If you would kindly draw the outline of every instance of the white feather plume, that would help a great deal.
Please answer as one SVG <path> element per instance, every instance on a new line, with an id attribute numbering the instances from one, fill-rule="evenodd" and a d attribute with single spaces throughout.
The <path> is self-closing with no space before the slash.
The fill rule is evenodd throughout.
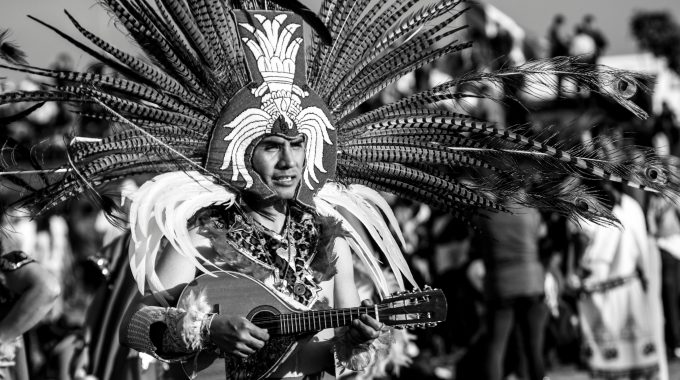
<path id="1" fill-rule="evenodd" d="M 173 172 L 160 175 L 147 182 L 136 191 L 128 196 L 130 200 L 130 224 L 133 228 L 131 236 L 132 242 L 129 249 L 131 271 L 138 285 L 139 291 L 143 294 L 146 281 L 153 292 L 161 292 L 163 287 L 155 271 L 155 263 L 163 237 L 176 249 L 178 253 L 191 260 L 194 266 L 205 273 L 209 272 L 198 259 L 210 264 L 193 245 L 189 233 L 187 222 L 199 209 L 214 205 L 223 205 L 229 207 L 234 201 L 236 195 L 223 187 L 214 183 L 212 179 L 197 172 Z"/>
<path id="2" fill-rule="evenodd" d="M 393 272 L 401 290 L 405 290 L 404 276 L 414 287 L 418 287 L 390 227 L 395 231 L 403 247 L 405 244 L 395 217 L 387 204 L 377 192 L 364 186 L 355 186 L 346 187 L 334 182 L 328 182 L 318 193 L 314 200 L 318 211 L 323 215 L 331 215 L 341 220 L 343 226 L 350 234 L 351 238 L 348 243 L 354 252 L 365 263 L 376 286 L 382 296 L 390 293 L 377 258 L 357 230 L 353 223 L 359 222 L 375 242 L 386 258 Z M 342 213 L 352 215 L 353 219 L 345 217 Z M 391 224 L 389 225 L 385 222 L 386 217 Z"/>

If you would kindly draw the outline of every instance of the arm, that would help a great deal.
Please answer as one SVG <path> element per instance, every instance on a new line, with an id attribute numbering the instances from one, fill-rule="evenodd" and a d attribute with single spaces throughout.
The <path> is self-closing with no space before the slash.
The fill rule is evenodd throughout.
<path id="1" fill-rule="evenodd" d="M 303 359 L 304 366 L 300 369 L 305 373 L 315 373 L 325 370 L 334 374 L 336 363 L 333 359 L 338 347 L 342 347 L 341 362 L 350 360 L 353 350 L 358 347 L 364 348 L 379 336 L 381 324 L 364 314 L 360 319 L 353 320 L 349 328 L 340 328 L 335 331 L 335 338 L 330 340 L 311 341 L 302 346 L 299 355 Z M 351 253 L 347 242 L 342 238 L 335 238 L 333 252 L 337 257 L 336 264 L 336 275 L 326 283 L 329 297 L 332 291 L 334 308 L 340 308 L 355 307 L 361 305 L 360 299 L 354 281 L 354 273 Z M 363 305 L 371 305 L 370 301 L 364 301 Z M 345 366 L 346 362 L 341 364 Z"/>
<path id="2" fill-rule="evenodd" d="M 266 330 L 258 328 L 244 318 L 230 317 L 218 315 L 214 316 L 206 312 L 192 314 L 186 310 L 165 306 L 176 305 L 179 296 L 186 285 L 194 279 L 196 270 L 190 260 L 179 253 L 171 245 L 167 245 L 161 253 L 155 270 L 163 287 L 163 294 L 151 294 L 141 297 L 132 302 L 125 315 L 119 332 L 121 341 L 124 345 L 166 360 L 179 359 L 186 357 L 211 344 L 215 344 L 224 353 L 245 357 L 262 347 L 268 338 Z M 192 241 L 199 251 L 212 250 L 209 240 L 197 234 L 196 230 L 192 230 Z M 197 331 L 189 331 L 195 327 Z"/>
<path id="3" fill-rule="evenodd" d="M 336 338 L 334 346 L 335 355 L 341 370 L 345 369 L 357 371 L 363 369 L 375 360 L 375 349 L 372 344 L 381 336 L 381 331 L 384 325 L 368 315 L 364 314 L 359 318 L 353 320 L 349 328 L 336 332 Z M 367 306 L 373 305 L 370 300 L 359 301 L 359 296 L 354 281 L 354 276 L 352 258 L 348 243 L 343 239 L 336 239 L 335 246 L 337 257 L 337 273 L 334 279 L 334 295 L 336 308 L 355 307 L 360 305 Z"/>
<path id="4" fill-rule="evenodd" d="M 369 306 L 373 304 L 368 300 L 360 301 L 354 280 L 354 275 L 352 259 L 350 249 L 347 242 L 343 239 L 336 239 L 335 246 L 335 250 L 338 258 L 336 263 L 337 269 L 337 273 L 334 279 L 334 290 L 335 308 L 355 307 L 360 305 Z M 382 324 L 368 315 L 364 314 L 358 319 L 353 320 L 350 328 L 347 333 L 351 337 L 351 341 L 357 345 L 369 344 L 379 336 Z"/>
<path id="5" fill-rule="evenodd" d="M 25 265 L 18 269 L 4 273 L 7 280 L 7 287 L 12 293 L 20 295 L 7 315 L 0 322 L 0 343 L 12 341 L 36 325 L 50 310 L 61 293 L 61 288 L 57 279 L 37 263 L 33 262 Z"/>
<path id="6" fill-rule="evenodd" d="M 53 276 L 38 263 L 32 262 L 13 271 L 5 272 L 6 285 L 11 292 L 20 295 L 7 315 L 0 322 L 0 343 L 12 341 L 36 325 L 49 311 L 62 291 L 57 279 Z"/>

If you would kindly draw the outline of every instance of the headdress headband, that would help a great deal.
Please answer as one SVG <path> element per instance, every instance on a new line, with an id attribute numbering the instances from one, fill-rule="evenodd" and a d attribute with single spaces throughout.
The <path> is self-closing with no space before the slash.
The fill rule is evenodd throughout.
<path id="1" fill-rule="evenodd" d="M 275 195 L 253 171 L 250 161 L 254 147 L 263 136 L 270 134 L 289 136 L 304 135 L 306 140 L 306 164 L 297 200 L 311 207 L 313 194 L 321 188 L 328 178 L 333 176 L 335 171 L 336 139 L 335 128 L 332 124 L 330 113 L 322 100 L 306 83 L 306 77 L 302 19 L 295 14 L 270 11 L 234 11 L 233 16 L 237 25 L 251 81 L 232 98 L 221 113 L 210 140 L 206 169 L 219 175 L 239 188 L 267 197 Z"/>

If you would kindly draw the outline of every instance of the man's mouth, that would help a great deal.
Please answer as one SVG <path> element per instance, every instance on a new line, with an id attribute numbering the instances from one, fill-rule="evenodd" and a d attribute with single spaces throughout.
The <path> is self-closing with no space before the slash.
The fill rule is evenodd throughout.
<path id="1" fill-rule="evenodd" d="M 273 182 L 280 185 L 291 185 L 295 182 L 296 176 L 277 176 L 272 178 Z"/>

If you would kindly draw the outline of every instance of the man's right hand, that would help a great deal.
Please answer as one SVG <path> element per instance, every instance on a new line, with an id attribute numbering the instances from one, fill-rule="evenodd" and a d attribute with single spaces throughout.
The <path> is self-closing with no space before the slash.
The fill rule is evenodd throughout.
<path id="1" fill-rule="evenodd" d="M 267 330 L 258 327 L 243 317 L 216 315 L 210 325 L 210 340 L 218 346 L 221 352 L 245 358 L 264 346 L 269 337 Z"/>

